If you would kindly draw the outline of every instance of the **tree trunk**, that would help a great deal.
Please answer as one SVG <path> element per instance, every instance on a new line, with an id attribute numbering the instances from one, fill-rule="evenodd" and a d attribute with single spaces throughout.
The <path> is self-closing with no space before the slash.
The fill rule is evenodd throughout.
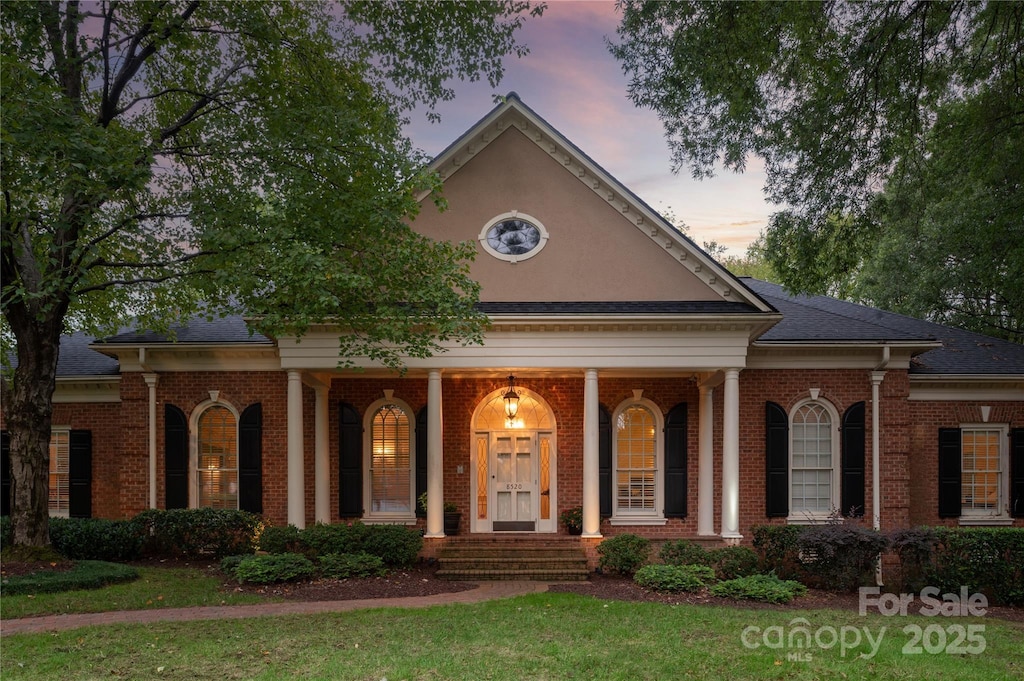
<path id="1" fill-rule="evenodd" d="M 11 484 L 11 513 L 13 544 L 42 547 L 49 546 L 49 450 L 52 416 L 52 400 L 55 384 L 62 315 L 51 314 L 44 320 L 18 318 L 16 314 L 7 316 L 17 339 L 18 365 L 15 370 L 11 390 L 6 391 L 4 408 L 7 428 L 10 438 Z"/>

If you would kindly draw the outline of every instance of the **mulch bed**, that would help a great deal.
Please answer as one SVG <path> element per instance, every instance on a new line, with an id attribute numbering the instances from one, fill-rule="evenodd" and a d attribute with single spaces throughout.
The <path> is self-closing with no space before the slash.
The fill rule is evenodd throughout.
<path id="1" fill-rule="evenodd" d="M 414 597 L 466 591 L 475 587 L 474 583 L 443 580 L 436 577 L 437 565 L 424 563 L 393 572 L 384 577 L 340 580 L 321 579 L 305 582 L 269 585 L 241 585 L 224 577 L 216 563 L 169 559 L 155 559 L 132 562 L 139 567 L 194 567 L 223 580 L 222 590 L 249 593 L 300 601 L 337 600 Z M 716 597 L 706 589 L 691 593 L 669 594 L 647 590 L 625 577 L 594 573 L 587 582 L 558 583 L 550 585 L 549 592 L 578 594 L 604 600 L 661 603 L 671 605 L 713 605 L 754 609 L 769 609 L 782 611 L 820 609 L 857 610 L 860 604 L 857 593 L 836 593 L 814 589 L 787 604 L 772 604 Z M 2 566 L 3 577 L 25 574 L 41 570 L 70 570 L 72 563 L 26 562 L 5 562 Z M 1002 607 L 990 606 L 985 616 L 1024 624 L 1024 607 Z M 920 609 L 921 601 L 917 598 L 908 609 L 912 613 Z"/>

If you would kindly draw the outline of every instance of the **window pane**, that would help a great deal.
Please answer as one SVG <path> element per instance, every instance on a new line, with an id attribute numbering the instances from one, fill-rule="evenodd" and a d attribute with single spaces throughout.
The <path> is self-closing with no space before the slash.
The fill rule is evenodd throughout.
<path id="1" fill-rule="evenodd" d="M 203 412 L 199 419 L 197 476 L 199 488 L 198 506 L 203 507 L 230 509 L 238 509 L 238 501 L 237 426 L 234 415 L 230 410 L 222 406 L 212 406 Z"/>
<path id="2" fill-rule="evenodd" d="M 979 510 L 1000 513 L 1004 505 L 1001 498 L 1002 482 L 1001 460 L 999 448 L 999 430 L 979 429 L 969 430 L 965 428 L 962 432 L 962 504 L 965 510 Z"/>
<path id="3" fill-rule="evenodd" d="M 647 407 L 636 405 L 628 408 L 619 415 L 617 422 L 616 457 L 616 505 L 619 510 L 632 510 L 653 512 L 657 507 L 655 498 L 656 464 L 656 439 L 654 414 Z"/>
<path id="4" fill-rule="evenodd" d="M 374 416 L 371 435 L 372 443 L 370 479 L 371 511 L 383 513 L 411 513 L 413 508 L 411 498 L 412 490 L 411 483 L 412 463 L 411 458 L 410 419 L 398 405 L 387 404 L 380 407 Z"/>
<path id="5" fill-rule="evenodd" d="M 69 513 L 69 431 L 61 430 L 51 432 L 49 451 L 49 496 L 48 509 L 51 516 L 67 517 Z"/>
<path id="6" fill-rule="evenodd" d="M 794 413 L 792 420 L 792 447 L 791 514 L 796 515 L 802 512 L 830 512 L 833 508 L 833 484 L 832 425 L 830 413 L 823 405 L 811 403 L 803 406 Z"/>

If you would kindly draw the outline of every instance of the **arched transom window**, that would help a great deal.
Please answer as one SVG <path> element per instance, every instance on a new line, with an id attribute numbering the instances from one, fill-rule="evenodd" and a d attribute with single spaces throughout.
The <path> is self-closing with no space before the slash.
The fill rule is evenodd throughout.
<path id="1" fill-rule="evenodd" d="M 797 408 L 792 415 L 791 435 L 792 439 L 791 454 L 792 473 L 790 514 L 828 514 L 837 507 L 837 484 L 835 478 L 837 456 L 832 413 L 821 402 L 809 402 Z"/>

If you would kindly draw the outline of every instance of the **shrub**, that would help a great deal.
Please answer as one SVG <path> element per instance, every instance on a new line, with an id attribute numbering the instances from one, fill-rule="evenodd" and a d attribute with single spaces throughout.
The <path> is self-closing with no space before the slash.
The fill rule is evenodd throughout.
<path id="1" fill-rule="evenodd" d="M 634 581 L 642 587 L 662 592 L 686 592 L 695 591 L 705 586 L 715 578 L 714 570 L 708 566 L 698 565 L 685 565 L 653 564 L 641 567 L 634 576 Z"/>
<path id="2" fill-rule="evenodd" d="M 759 574 L 759 559 L 756 553 L 751 548 L 740 546 L 729 546 L 709 552 L 710 561 L 715 570 L 716 575 L 719 580 L 727 580 Z"/>
<path id="3" fill-rule="evenodd" d="M 935 528 L 923 527 L 896 530 L 889 534 L 890 546 L 900 559 L 900 572 L 901 588 L 909 592 L 918 592 L 928 584 L 933 568 L 933 557 L 938 538 Z"/>
<path id="4" fill-rule="evenodd" d="M 798 596 L 805 594 L 807 589 L 803 584 L 792 580 L 782 580 L 774 575 L 753 575 L 720 582 L 712 586 L 711 591 L 715 596 L 774 603 L 786 603 Z"/>
<path id="5" fill-rule="evenodd" d="M 879 555 L 888 548 L 888 538 L 878 532 L 854 525 L 830 525 L 812 526 L 801 533 L 797 542 L 801 563 L 808 575 L 817 581 L 822 587 L 842 591 L 851 591 L 863 584 L 873 583 L 875 569 Z"/>
<path id="6" fill-rule="evenodd" d="M 231 576 L 235 576 L 235 572 L 240 563 L 244 560 L 253 556 L 253 554 L 246 554 L 242 555 L 238 555 L 228 556 L 222 559 L 220 563 L 220 567 L 221 571 Z"/>
<path id="7" fill-rule="evenodd" d="M 628 533 L 615 536 L 604 541 L 598 545 L 597 550 L 600 555 L 599 565 L 603 569 L 625 575 L 632 575 L 643 565 L 647 562 L 650 550 L 650 545 L 648 539 Z"/>
<path id="8" fill-rule="evenodd" d="M 423 538 L 419 531 L 400 525 L 373 525 L 365 528 L 365 535 L 362 542 L 361 551 L 381 558 L 384 563 L 391 567 L 401 567 L 414 564 L 423 545 Z M 359 551 L 347 551 L 350 553 Z"/>
<path id="9" fill-rule="evenodd" d="M 712 558 L 710 553 L 697 543 L 683 539 L 666 541 L 659 553 L 659 558 L 665 563 L 671 565 L 712 565 Z"/>
<path id="10" fill-rule="evenodd" d="M 810 526 L 792 525 L 762 525 L 753 527 L 753 546 L 760 554 L 762 572 L 772 572 L 785 578 L 798 576 L 802 574 L 798 555 L 799 551 L 798 546 L 799 537 Z"/>
<path id="11" fill-rule="evenodd" d="M 962 586 L 973 592 L 983 592 L 994 604 L 1024 604 L 1024 528 L 935 528 L 936 544 L 927 580 L 930 585 L 938 587 L 944 592 L 958 592 Z"/>
<path id="12" fill-rule="evenodd" d="M 200 508 L 196 509 L 146 510 L 135 518 L 146 530 L 148 537 L 146 551 L 152 554 L 197 558 L 204 555 L 218 558 L 229 555 L 247 553 L 255 551 L 263 525 L 258 516 L 244 511 L 223 509 Z"/>
<path id="13" fill-rule="evenodd" d="M 10 516 L 0 516 L 0 546 L 9 546 L 13 541 L 12 526 Z"/>
<path id="14" fill-rule="evenodd" d="M 259 550 L 272 554 L 287 553 L 309 553 L 310 548 L 297 527 L 291 524 L 284 526 L 269 526 L 265 527 L 259 538 Z"/>
<path id="15" fill-rule="evenodd" d="M 371 527 L 358 522 L 349 525 L 344 523 L 332 524 L 324 524 L 318 523 L 301 531 L 301 541 L 312 551 L 313 555 L 321 556 L 331 554 L 355 553 L 363 550 L 365 538 Z"/>
<path id="16" fill-rule="evenodd" d="M 365 553 L 355 553 L 353 554 L 329 554 L 320 557 L 319 562 L 320 573 L 325 577 L 336 579 L 344 579 L 352 577 L 365 577 L 384 576 L 387 572 L 384 562 L 380 557 Z"/>
<path id="17" fill-rule="evenodd" d="M 97 589 L 113 584 L 128 582 L 138 578 L 137 570 L 129 566 L 108 562 L 84 560 L 77 561 L 71 571 L 43 571 L 25 575 L 12 576 L 3 580 L 3 595 L 54 593 L 80 589 Z"/>
<path id="18" fill-rule="evenodd" d="M 50 519 L 49 529 L 51 542 L 54 549 L 68 559 L 102 561 L 124 562 L 134 560 L 140 556 L 144 541 L 144 529 L 142 525 L 132 520 L 110 520 L 95 518 L 62 518 L 56 517 Z"/>
<path id="19" fill-rule="evenodd" d="M 240 561 L 233 573 L 238 581 L 244 583 L 265 584 L 290 581 L 312 576 L 316 571 L 312 561 L 300 554 L 287 553 L 283 554 L 257 555 L 247 557 Z"/>

